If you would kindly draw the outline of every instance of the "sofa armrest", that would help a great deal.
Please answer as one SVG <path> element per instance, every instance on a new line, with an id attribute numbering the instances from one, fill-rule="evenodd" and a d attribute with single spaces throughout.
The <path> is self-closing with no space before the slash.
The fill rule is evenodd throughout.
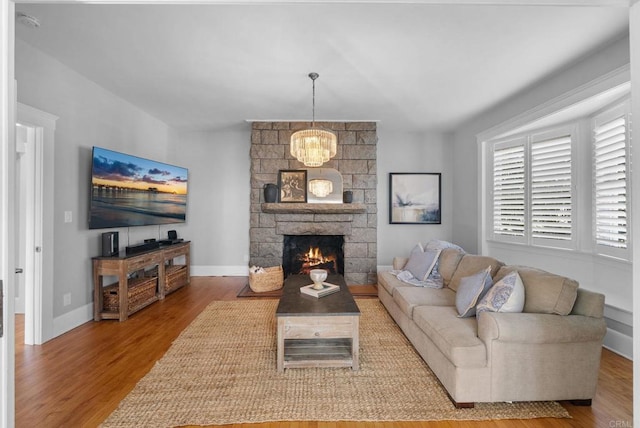
<path id="1" fill-rule="evenodd" d="M 577 296 L 571 314 L 574 315 L 584 315 L 592 317 L 601 318 L 604 316 L 604 309 L 605 297 L 603 294 L 590 291 L 582 288 L 577 288 Z"/>
<path id="2" fill-rule="evenodd" d="M 393 269 L 396 270 L 402 270 L 403 268 L 406 264 L 408 260 L 408 258 L 402 257 L 394 257 L 393 262 Z"/>
<path id="3" fill-rule="evenodd" d="M 553 314 L 521 313 L 505 313 L 483 312 L 478 315 L 478 337 L 486 343 L 493 341 L 527 343 L 567 343 L 601 341 L 606 333 L 606 324 L 603 318 L 597 318 L 579 315 L 570 315 L 564 316 Z"/>

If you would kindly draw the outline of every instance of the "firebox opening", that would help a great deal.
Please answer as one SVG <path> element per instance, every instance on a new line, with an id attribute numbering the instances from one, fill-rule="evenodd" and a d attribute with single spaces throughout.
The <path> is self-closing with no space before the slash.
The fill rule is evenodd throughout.
<path id="1" fill-rule="evenodd" d="M 285 277 L 294 274 L 309 274 L 310 270 L 315 269 L 323 269 L 327 270 L 329 274 L 339 274 L 344 275 L 344 256 L 343 252 L 344 238 L 342 235 L 285 235 L 283 246 L 283 268 Z"/>

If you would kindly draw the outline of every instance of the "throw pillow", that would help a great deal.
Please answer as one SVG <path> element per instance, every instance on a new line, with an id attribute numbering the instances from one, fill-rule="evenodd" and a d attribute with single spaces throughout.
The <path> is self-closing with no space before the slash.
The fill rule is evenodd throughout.
<path id="1" fill-rule="evenodd" d="M 525 292 L 523 283 L 517 271 L 513 271 L 492 286 L 476 307 L 476 316 L 483 312 L 510 312 L 515 313 L 522 312 L 524 306 L 525 296 Z"/>
<path id="2" fill-rule="evenodd" d="M 421 243 L 417 243 L 415 247 L 410 251 L 410 256 L 414 254 L 415 253 L 420 253 L 424 252 L 424 249 Z"/>
<path id="3" fill-rule="evenodd" d="M 425 249 L 428 250 L 442 250 L 450 248 L 455 249 L 461 252 L 461 253 L 465 253 L 462 248 L 454 244 L 444 240 L 432 239 L 426 244 Z M 428 280 L 432 281 L 442 287 L 444 281 L 442 276 L 439 270 L 439 257 L 431 272 L 429 275 Z"/>
<path id="4" fill-rule="evenodd" d="M 436 262 L 440 252 L 439 250 L 428 250 L 424 252 L 412 252 L 408 261 L 404 268 L 404 270 L 408 271 L 416 278 L 421 281 L 425 281 Z"/>
<path id="5" fill-rule="evenodd" d="M 478 302 L 491 287 L 493 283 L 490 272 L 492 271 L 490 266 L 485 269 L 473 275 L 462 278 L 458 289 L 456 293 L 456 307 L 460 318 L 461 317 L 470 317 L 476 315 L 476 305 Z"/>

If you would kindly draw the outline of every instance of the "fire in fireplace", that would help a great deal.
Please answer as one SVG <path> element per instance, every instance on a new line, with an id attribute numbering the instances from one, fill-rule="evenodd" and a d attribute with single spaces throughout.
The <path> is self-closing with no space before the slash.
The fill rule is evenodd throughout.
<path id="1" fill-rule="evenodd" d="M 310 270 L 315 269 L 325 269 L 330 274 L 344 274 L 344 257 L 343 253 L 344 237 L 340 235 L 285 235 L 283 247 L 283 267 L 285 276 L 292 274 L 309 274 Z"/>

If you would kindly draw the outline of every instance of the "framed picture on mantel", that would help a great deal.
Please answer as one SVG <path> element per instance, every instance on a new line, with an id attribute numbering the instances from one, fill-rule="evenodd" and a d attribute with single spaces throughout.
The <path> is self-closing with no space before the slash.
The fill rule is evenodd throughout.
<path id="1" fill-rule="evenodd" d="M 389 173 L 389 208 L 390 224 L 441 224 L 441 173 Z"/>
<path id="2" fill-rule="evenodd" d="M 283 203 L 307 203 L 307 170 L 280 170 L 278 176 L 278 186 L 280 190 L 280 196 L 279 201 Z"/>

